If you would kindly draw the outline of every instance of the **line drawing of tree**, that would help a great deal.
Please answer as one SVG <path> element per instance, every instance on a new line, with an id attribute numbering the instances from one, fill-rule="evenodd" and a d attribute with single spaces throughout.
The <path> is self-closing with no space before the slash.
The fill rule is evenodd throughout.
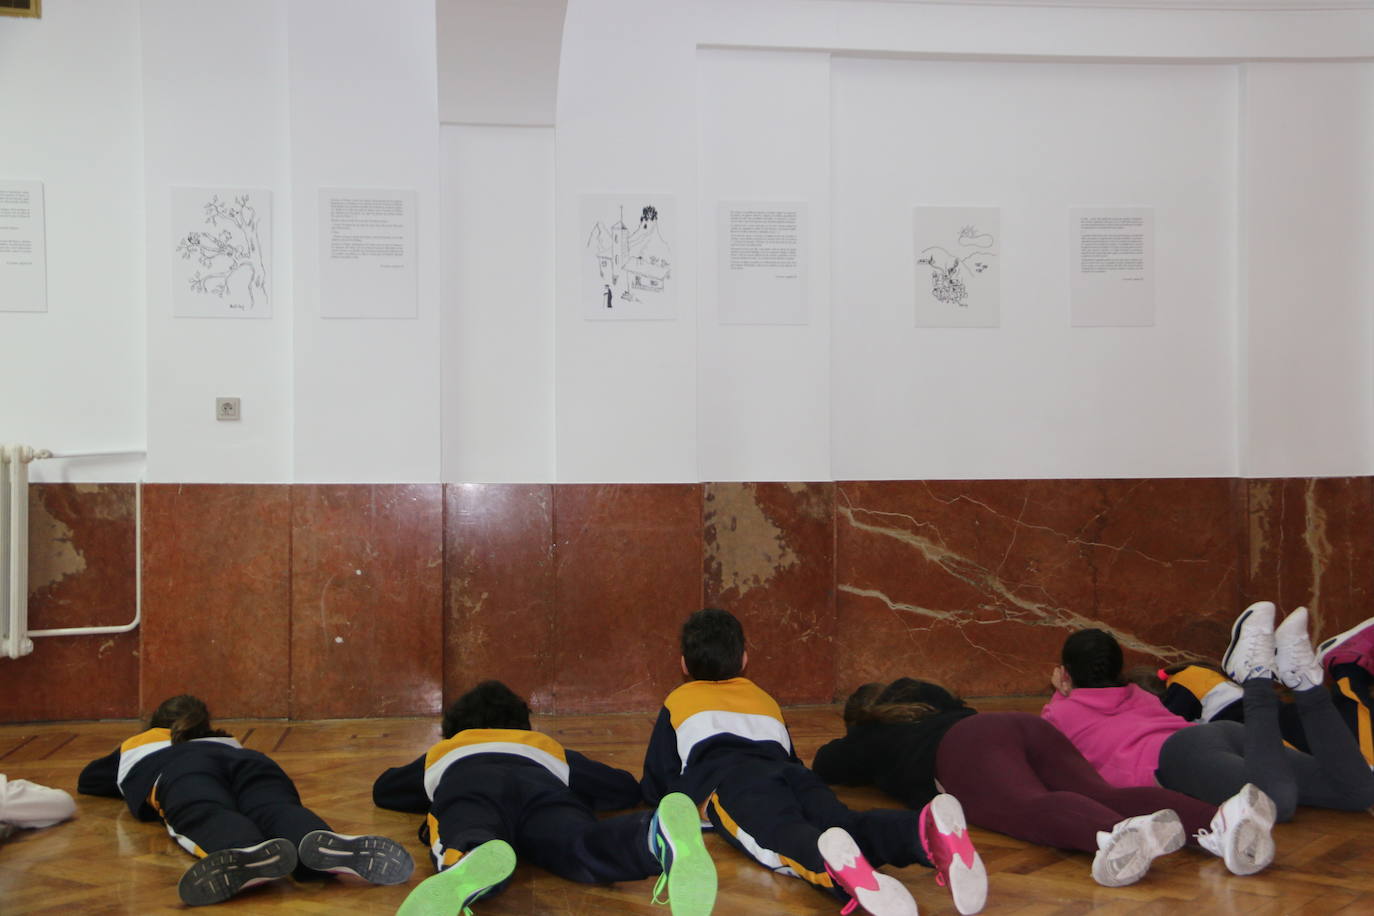
<path id="1" fill-rule="evenodd" d="M 253 309 L 261 302 L 267 304 L 267 274 L 261 251 L 258 229 L 258 215 L 247 194 L 235 196 L 231 205 L 221 201 L 216 193 L 204 207 L 205 223 L 219 230 L 218 233 L 193 231 L 179 241 L 176 249 L 185 261 L 197 258 L 200 268 L 187 280 L 193 291 L 223 298 L 230 292 L 230 279 L 241 271 L 248 270 L 246 289 L 248 300 L 247 306 L 234 302 L 227 303 L 230 308 Z"/>

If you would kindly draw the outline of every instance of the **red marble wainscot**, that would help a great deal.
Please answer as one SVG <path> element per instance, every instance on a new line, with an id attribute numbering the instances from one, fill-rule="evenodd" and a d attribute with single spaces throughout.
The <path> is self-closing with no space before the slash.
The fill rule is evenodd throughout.
<path id="1" fill-rule="evenodd" d="M 318 718 L 429 715 L 440 712 L 443 677 L 443 534 L 441 485 L 298 485 L 292 488 L 291 718 Z"/>
<path id="2" fill-rule="evenodd" d="M 1245 604 L 1257 600 L 1273 600 L 1284 614 L 1302 605 L 1309 607 L 1309 625 L 1314 642 L 1340 632 L 1374 615 L 1374 477 L 1255 479 L 1241 482 L 1246 489 L 1245 559 L 1243 588 Z"/>
<path id="3" fill-rule="evenodd" d="M 555 636 L 555 567 L 553 553 L 553 486 L 546 484 L 453 484 L 445 486 L 444 691 L 447 703 L 484 679 L 499 679 L 526 698 L 535 712 L 550 712 L 553 707 L 553 647 Z"/>
<path id="4" fill-rule="evenodd" d="M 838 677 L 842 693 L 863 682 L 909 675 L 935 680 L 965 695 L 1012 695 L 1044 692 L 1064 638 L 1077 629 L 1094 625 L 1113 632 L 1128 650 L 1128 664 L 1153 659 L 1166 661 L 1219 652 L 1237 604 L 1239 543 L 1234 511 L 1234 482 L 1226 479 L 1103 480 L 846 482 L 836 485 Z"/>
<path id="5" fill-rule="evenodd" d="M 654 710 L 670 690 L 681 683 L 679 637 L 682 620 L 702 606 L 701 486 L 697 485 L 653 484 L 567 485 L 553 486 L 557 601 L 557 636 L 555 646 L 555 711 L 560 714 Z"/>
<path id="6" fill-rule="evenodd" d="M 289 711 L 289 638 L 291 549 L 291 488 L 285 485 L 231 484 L 198 485 L 158 484 L 144 486 L 144 610 L 141 708 L 145 716 L 169 696 L 187 692 L 204 698 L 214 717 L 285 717 Z"/>
<path id="7" fill-rule="evenodd" d="M 784 704 L 829 703 L 835 692 L 834 517 L 834 483 L 712 483 L 705 485 L 703 527 L 705 604 L 731 610 L 745 626 L 749 655 L 748 675 Z"/>
<path id="8" fill-rule="evenodd" d="M 33 630 L 79 626 L 123 625 L 133 620 L 135 609 L 135 484 L 83 484 L 57 483 L 29 485 L 29 628 Z M 15 722 L 136 716 L 138 707 L 139 631 L 124 634 L 42 637 L 34 639 L 34 652 L 19 659 L 0 659 L 0 720 Z"/>

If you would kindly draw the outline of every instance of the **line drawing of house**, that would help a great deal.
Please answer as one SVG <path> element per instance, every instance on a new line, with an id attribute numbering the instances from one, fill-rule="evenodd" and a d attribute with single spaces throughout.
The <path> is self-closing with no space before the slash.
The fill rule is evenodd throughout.
<path id="1" fill-rule="evenodd" d="M 606 308 L 613 308 L 616 300 L 639 303 L 641 293 L 657 295 L 665 290 L 667 282 L 671 279 L 672 251 L 659 229 L 657 208 L 651 205 L 642 207 L 638 228 L 632 232 L 624 221 L 624 206 L 620 205 L 618 220 L 609 227 L 598 221 L 591 228 L 586 245 L 596 258 Z"/>

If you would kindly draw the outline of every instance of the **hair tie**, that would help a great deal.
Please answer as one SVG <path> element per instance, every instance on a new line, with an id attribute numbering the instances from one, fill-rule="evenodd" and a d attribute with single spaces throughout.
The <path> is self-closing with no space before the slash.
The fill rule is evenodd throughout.
<path id="1" fill-rule="evenodd" d="M 1164 668 L 1162 668 L 1157 671 L 1158 678 L 1162 681 L 1168 681 L 1169 677 Z"/>

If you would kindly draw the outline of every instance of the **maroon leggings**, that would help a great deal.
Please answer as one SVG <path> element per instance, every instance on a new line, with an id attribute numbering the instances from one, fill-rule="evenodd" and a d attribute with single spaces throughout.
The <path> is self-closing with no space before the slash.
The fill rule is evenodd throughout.
<path id="1" fill-rule="evenodd" d="M 1109 785 L 1063 734 L 1037 715 L 1020 712 L 987 712 L 959 720 L 942 738 L 936 757 L 936 775 L 944 790 L 958 798 L 971 824 L 1040 845 L 1096 852 L 1096 832 L 1109 830 L 1122 819 L 1168 808 L 1177 812 L 1191 841 L 1198 830 L 1208 827 L 1217 807 L 1159 786 L 1122 788 Z"/>

